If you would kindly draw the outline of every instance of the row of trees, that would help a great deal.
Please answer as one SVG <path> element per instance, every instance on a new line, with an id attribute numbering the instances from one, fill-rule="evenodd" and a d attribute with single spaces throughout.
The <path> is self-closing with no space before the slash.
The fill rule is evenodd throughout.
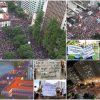
<path id="1" fill-rule="evenodd" d="M 20 17 L 24 18 L 26 15 L 23 9 L 15 4 L 13 1 L 8 1 L 7 4 L 8 4 L 8 8 L 9 12 L 13 12 L 19 17 Z"/>
<path id="2" fill-rule="evenodd" d="M 37 13 L 37 18 L 36 16 L 35 24 L 31 27 L 33 28 L 32 31 L 33 37 L 38 44 L 43 46 L 48 52 L 48 56 L 49 54 L 50 58 L 59 58 L 57 59 L 61 58 L 65 58 L 65 54 L 66 40 L 66 35 L 64 31 L 65 30 L 60 29 L 60 27 L 56 19 L 55 18 L 51 19 L 47 26 L 45 31 L 42 33 L 41 31 L 41 27 L 43 20 L 43 12 L 41 11 Z"/>
<path id="3" fill-rule="evenodd" d="M 30 45 L 30 43 L 29 45 L 25 35 L 21 29 L 21 28 L 17 26 L 13 28 L 9 27 L 5 26 L 7 27 L 4 27 L 3 29 L 7 34 L 11 41 L 14 45 L 14 47 L 15 47 L 17 52 L 17 56 L 18 56 L 23 59 L 24 57 L 24 59 L 27 58 L 25 59 L 32 58 L 33 58 L 33 54 L 32 49 Z M 6 52 L 4 56 L 5 59 L 12 59 L 14 57 L 12 52 Z"/>

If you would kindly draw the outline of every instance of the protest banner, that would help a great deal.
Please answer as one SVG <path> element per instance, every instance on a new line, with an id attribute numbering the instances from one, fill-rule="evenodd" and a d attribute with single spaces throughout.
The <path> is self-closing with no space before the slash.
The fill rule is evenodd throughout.
<path id="1" fill-rule="evenodd" d="M 82 51 L 82 47 L 72 45 L 68 45 L 68 52 L 66 53 L 71 54 L 81 54 Z"/>
<path id="2" fill-rule="evenodd" d="M 95 55 L 95 53 L 93 49 L 92 45 L 90 45 L 86 46 L 84 49 L 83 47 L 82 54 L 83 59 L 86 59 L 87 58 Z"/>
<path id="3" fill-rule="evenodd" d="M 56 85 L 54 84 L 47 83 L 43 84 L 42 88 L 42 92 L 43 96 L 56 96 Z"/>

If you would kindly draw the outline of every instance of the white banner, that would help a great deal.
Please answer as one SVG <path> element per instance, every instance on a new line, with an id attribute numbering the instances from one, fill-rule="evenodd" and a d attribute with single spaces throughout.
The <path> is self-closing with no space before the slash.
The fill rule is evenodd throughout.
<path id="1" fill-rule="evenodd" d="M 72 45 L 68 45 L 68 54 L 81 54 L 82 50 L 82 47 Z"/>
<path id="2" fill-rule="evenodd" d="M 56 94 L 56 85 L 48 83 L 44 83 L 46 84 L 43 84 L 42 91 L 43 96 L 55 96 Z"/>
<path id="3" fill-rule="evenodd" d="M 95 53 L 93 49 L 92 45 L 88 45 L 87 47 L 83 48 L 82 52 L 82 56 L 84 59 L 95 55 Z"/>

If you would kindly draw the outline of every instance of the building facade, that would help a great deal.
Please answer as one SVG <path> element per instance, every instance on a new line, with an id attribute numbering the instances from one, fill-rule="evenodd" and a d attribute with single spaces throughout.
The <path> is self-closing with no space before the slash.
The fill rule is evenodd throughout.
<path id="1" fill-rule="evenodd" d="M 1 94 L 7 97 L 14 97 L 12 96 L 19 98 L 17 97 L 24 98 L 29 98 L 29 99 L 33 98 L 33 81 L 29 80 L 24 80 L 20 77 L 16 77 L 13 81 L 4 88 L 1 92 Z"/>
<path id="2" fill-rule="evenodd" d="M 47 25 L 51 19 L 55 18 L 59 24 L 59 25 L 62 29 L 66 30 L 66 24 L 67 18 L 66 20 L 67 15 L 66 17 L 67 13 L 66 15 L 67 7 L 67 2 L 63 0 L 54 1 L 50 0 L 48 0 L 44 6 L 44 10 L 43 8 L 44 12 L 43 28 L 41 29 L 45 30 L 47 26 Z"/>
<path id="3" fill-rule="evenodd" d="M 6 3 L 7 2 L 0 2 L 0 27 L 9 26 L 10 26 L 11 23 L 10 20 L 8 12 L 8 7 Z"/>
<path id="4" fill-rule="evenodd" d="M 32 15 L 35 13 L 37 13 L 38 10 L 42 10 L 43 8 L 43 6 L 46 0 L 25 0 L 21 1 L 21 6 L 27 14 Z"/>

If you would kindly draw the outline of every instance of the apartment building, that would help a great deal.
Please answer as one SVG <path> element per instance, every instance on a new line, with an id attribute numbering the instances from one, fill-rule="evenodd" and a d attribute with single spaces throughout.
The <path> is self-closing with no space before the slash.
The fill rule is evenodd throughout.
<path id="1" fill-rule="evenodd" d="M 77 61 L 79 62 L 75 61 L 68 61 L 68 66 L 67 64 L 68 68 L 68 71 L 67 69 L 68 75 L 68 79 L 72 80 L 73 82 L 78 83 L 78 82 L 93 78 L 100 77 L 100 67 L 99 66 L 100 62 L 98 61 Z M 74 64 L 71 63 L 75 62 L 74 63 Z"/>
<path id="2" fill-rule="evenodd" d="M 66 20 L 67 14 L 66 15 L 67 11 L 67 1 L 63 0 L 59 0 L 55 1 L 51 0 L 48 0 L 44 6 L 44 10 L 43 8 L 44 12 L 44 17 L 42 29 L 45 30 L 47 26 L 47 25 L 51 19 L 55 18 L 55 20 L 56 18 L 58 22 L 60 27 L 66 31 L 66 26 L 67 18 Z"/>
<path id="3" fill-rule="evenodd" d="M 95 0 L 90 0 L 86 1 L 78 0 L 77 1 L 73 0 L 69 0 L 68 2 L 67 0 L 67 18 L 72 17 L 76 14 L 81 12 L 85 10 L 89 7 L 92 6 L 93 7 L 98 6 L 99 1 L 97 0 L 93 1 Z"/>
<path id="4" fill-rule="evenodd" d="M 22 0 L 21 2 L 21 6 L 26 13 L 30 15 L 34 15 L 32 14 L 37 13 L 38 10 L 42 10 L 43 8 L 43 6 L 46 0 Z"/>

